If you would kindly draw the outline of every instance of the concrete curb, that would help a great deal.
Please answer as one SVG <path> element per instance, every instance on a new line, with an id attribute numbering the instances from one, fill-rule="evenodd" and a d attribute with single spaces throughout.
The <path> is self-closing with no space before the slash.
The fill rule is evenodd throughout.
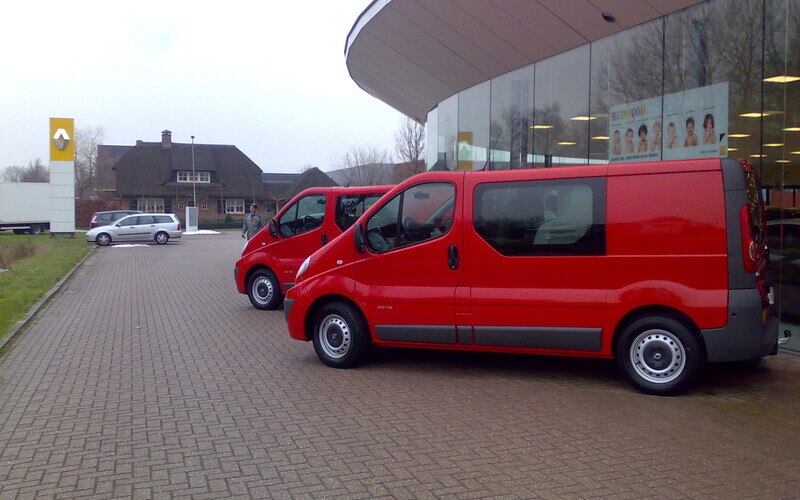
<path id="1" fill-rule="evenodd" d="M 64 276 L 47 292 L 35 303 L 24 317 L 16 323 L 12 327 L 0 342 L 0 352 L 14 338 L 33 317 L 39 310 L 53 295 L 59 291 L 64 284 L 83 263 L 89 257 L 94 253 L 97 247 L 92 247 L 88 253 Z"/>

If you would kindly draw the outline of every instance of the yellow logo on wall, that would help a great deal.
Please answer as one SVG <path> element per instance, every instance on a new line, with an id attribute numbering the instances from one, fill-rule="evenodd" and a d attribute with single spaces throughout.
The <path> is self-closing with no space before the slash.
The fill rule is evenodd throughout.
<path id="1" fill-rule="evenodd" d="M 50 129 L 49 133 L 50 149 L 50 161 L 74 161 L 75 155 L 74 142 L 74 120 L 71 118 L 50 118 Z"/>

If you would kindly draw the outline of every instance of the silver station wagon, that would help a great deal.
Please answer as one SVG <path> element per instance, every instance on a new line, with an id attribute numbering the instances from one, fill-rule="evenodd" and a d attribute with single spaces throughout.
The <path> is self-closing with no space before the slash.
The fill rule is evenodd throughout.
<path id="1" fill-rule="evenodd" d="M 135 241 L 154 241 L 161 245 L 166 244 L 170 238 L 181 238 L 181 228 L 179 219 L 173 214 L 154 213 L 156 214 L 146 214 L 130 215 L 119 220 L 112 224 L 91 229 L 86 234 L 86 242 L 93 242 L 101 246 L 106 246 L 112 243 Z"/>

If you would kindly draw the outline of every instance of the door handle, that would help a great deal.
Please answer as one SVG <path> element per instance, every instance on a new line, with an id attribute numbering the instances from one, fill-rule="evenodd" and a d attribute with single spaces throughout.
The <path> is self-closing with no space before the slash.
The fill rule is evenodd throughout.
<path id="1" fill-rule="evenodd" d="M 322 233 L 321 238 L 322 244 L 323 246 L 327 244 L 328 240 L 327 234 L 326 233 Z"/>
<path id="2" fill-rule="evenodd" d="M 450 269 L 454 270 L 459 267 L 459 259 L 458 250 L 455 245 L 451 245 L 448 249 L 448 264 Z"/>

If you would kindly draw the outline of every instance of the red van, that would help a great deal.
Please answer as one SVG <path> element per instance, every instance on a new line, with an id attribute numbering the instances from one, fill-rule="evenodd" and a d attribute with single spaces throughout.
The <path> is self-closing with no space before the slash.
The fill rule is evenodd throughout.
<path id="1" fill-rule="evenodd" d="M 763 210 L 758 179 L 750 163 L 727 159 L 688 160 L 486 172 L 427 172 L 396 186 L 335 242 L 314 253 L 301 266 L 284 308 L 291 337 L 312 342 L 320 360 L 333 367 L 349 368 L 363 359 L 370 345 L 520 353 L 615 359 L 637 388 L 653 394 L 673 394 L 687 387 L 704 363 L 752 360 L 777 352 L 778 323 L 771 313 L 771 298 L 764 276 L 766 257 Z"/>
<path id="2" fill-rule="evenodd" d="M 293 284 L 294 277 L 303 260 L 347 229 L 384 194 L 390 190 L 391 186 L 367 186 L 363 187 L 330 187 L 310 188 L 300 193 L 287 203 L 269 223 L 267 228 L 260 231 L 247 242 L 234 270 L 236 285 L 239 293 L 247 294 L 253 306 L 262 310 L 271 310 L 281 306 L 285 293 Z"/>

